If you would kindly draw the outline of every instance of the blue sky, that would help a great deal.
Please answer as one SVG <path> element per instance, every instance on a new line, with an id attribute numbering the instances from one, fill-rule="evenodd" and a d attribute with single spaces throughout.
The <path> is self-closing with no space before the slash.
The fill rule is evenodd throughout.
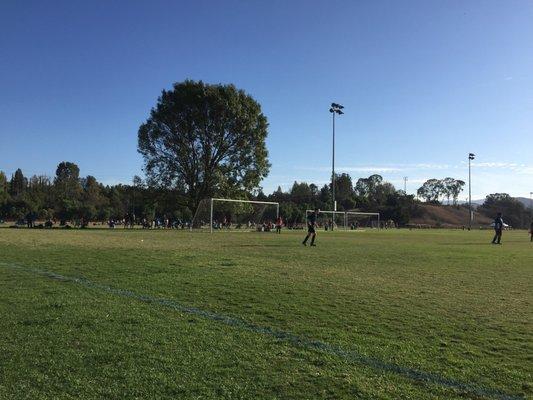
<path id="1" fill-rule="evenodd" d="M 10 173 L 20 166 L 26 174 L 53 174 L 58 161 L 76 161 L 83 175 L 92 174 L 105 183 L 130 182 L 134 174 L 142 175 L 142 160 L 136 151 L 138 126 L 146 119 L 161 90 L 189 77 L 212 83 L 234 83 L 260 101 L 270 124 L 268 144 L 272 169 L 263 186 L 268 193 L 280 185 L 287 190 L 294 180 L 323 184 L 329 179 L 331 162 L 331 117 L 327 110 L 332 101 L 344 104 L 346 113 L 337 122 L 337 171 L 350 173 L 354 179 L 378 172 L 401 189 L 404 176 L 408 176 L 408 192 L 413 192 L 426 179 L 450 176 L 467 180 L 467 152 L 477 153 L 473 171 L 473 198 L 480 198 L 493 191 L 528 197 L 533 188 L 533 2 L 528 0 L 476 1 L 272 1 L 3 1 L 0 6 L 0 169 Z"/>

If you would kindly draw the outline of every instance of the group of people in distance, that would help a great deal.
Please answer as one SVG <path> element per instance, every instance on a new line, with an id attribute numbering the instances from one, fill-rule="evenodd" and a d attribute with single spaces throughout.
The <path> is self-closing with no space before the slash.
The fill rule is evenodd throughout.
<path id="1" fill-rule="evenodd" d="M 244 227 L 249 229 L 253 229 L 259 232 L 271 232 L 275 230 L 279 235 L 284 224 L 284 222 L 281 216 L 278 216 L 274 222 L 270 220 L 266 220 L 261 223 L 257 223 L 250 221 L 244 224 L 239 222 L 233 224 L 230 218 L 224 216 L 222 220 L 218 221 L 214 220 L 212 225 L 213 229 L 232 229 L 230 228 L 240 229 Z"/>
<path id="2" fill-rule="evenodd" d="M 306 247 L 308 240 L 311 239 L 310 246 L 316 246 L 315 242 L 316 236 L 316 223 L 318 214 L 320 211 L 317 207 L 313 213 L 309 214 L 307 220 L 307 234 L 302 243 Z M 492 241 L 492 244 L 501 245 L 501 242 L 503 231 L 505 224 L 502 217 L 502 213 L 500 211 L 494 220 L 494 228 L 495 234 Z M 533 242 L 533 222 L 532 220 L 529 231 L 530 237 L 530 241 Z"/>
<path id="3" fill-rule="evenodd" d="M 167 217 L 158 217 L 150 220 L 145 217 L 140 218 L 136 218 L 135 214 L 126 214 L 123 219 L 111 218 L 106 221 L 109 228 L 113 229 L 117 226 L 123 226 L 124 229 L 134 229 L 138 224 L 144 229 L 189 229 L 190 225 L 190 222 L 179 219 L 171 219 Z"/>
<path id="4" fill-rule="evenodd" d="M 274 231 L 275 228 L 276 233 L 280 234 L 281 232 L 282 227 L 284 226 L 284 222 L 281 216 L 278 216 L 273 224 L 270 220 L 262 223 L 262 224 L 258 226 L 258 230 L 262 232 L 269 232 Z"/>

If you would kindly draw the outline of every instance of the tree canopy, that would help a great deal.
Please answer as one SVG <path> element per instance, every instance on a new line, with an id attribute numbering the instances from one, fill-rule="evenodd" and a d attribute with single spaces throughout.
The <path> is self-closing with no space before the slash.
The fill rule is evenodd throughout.
<path id="1" fill-rule="evenodd" d="M 231 85 L 212 85 L 197 81 L 188 80 L 183 82 L 174 84 L 172 90 L 163 90 L 147 121 L 140 126 L 138 133 L 138 150 L 144 159 L 148 182 L 156 186 L 174 187 L 181 190 L 186 194 L 190 208 L 194 209 L 202 199 L 216 195 L 231 196 L 258 189 L 261 181 L 269 172 L 268 154 L 265 142 L 267 135 L 268 124 L 259 104 L 251 96 Z"/>
<path id="2" fill-rule="evenodd" d="M 455 179 L 450 177 L 447 177 L 443 179 L 428 179 L 417 191 L 417 195 L 428 202 L 435 203 L 439 203 L 439 199 L 442 197 L 446 198 L 449 204 L 451 197 L 453 200 L 453 204 L 457 206 L 458 197 L 466 183 L 464 181 Z"/>
<path id="3" fill-rule="evenodd" d="M 496 193 L 487 195 L 484 202 L 478 209 L 478 211 L 490 216 L 494 216 L 499 212 L 503 213 L 503 218 L 505 222 L 513 227 L 526 227 L 528 223 L 531 210 L 528 211 L 524 205 L 518 200 L 505 193 Z"/>

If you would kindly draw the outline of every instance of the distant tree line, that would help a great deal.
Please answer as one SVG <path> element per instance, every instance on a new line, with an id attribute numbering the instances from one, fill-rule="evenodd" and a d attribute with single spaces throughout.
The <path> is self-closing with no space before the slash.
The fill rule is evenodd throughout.
<path id="1" fill-rule="evenodd" d="M 336 175 L 335 182 L 337 206 L 337 210 L 355 210 L 367 212 L 380 212 L 382 220 L 393 220 L 396 224 L 403 225 L 407 224 L 410 218 L 419 212 L 419 203 L 413 195 L 408 195 L 401 191 L 396 190 L 392 184 L 384 181 L 380 175 L 372 175 L 366 178 L 359 178 L 354 184 L 350 175 L 344 173 Z M 294 182 L 290 190 L 284 193 L 280 187 L 271 194 L 267 196 L 260 192 L 257 199 L 279 202 L 281 213 L 288 222 L 304 221 L 305 216 L 305 210 L 317 207 L 324 210 L 332 210 L 332 197 L 331 184 L 320 187 L 312 183 Z"/>
<path id="2" fill-rule="evenodd" d="M 53 178 L 35 175 L 26 178 L 20 168 L 9 178 L 0 170 L 0 220 L 24 220 L 29 217 L 38 220 L 54 220 L 62 224 L 82 221 L 91 222 L 105 222 L 111 219 L 120 220 L 128 216 L 150 221 L 157 218 L 190 221 L 196 210 L 192 207 L 186 191 L 182 188 L 167 188 L 148 183 L 136 175 L 131 184 L 103 185 L 92 176 L 80 177 L 79 167 L 73 162 L 60 162 Z M 354 210 L 380 213 L 382 220 L 393 220 L 399 227 L 408 224 L 410 219 L 419 215 L 422 203 L 414 196 L 397 189 L 379 175 L 372 175 L 353 182 L 351 176 L 345 173 L 336 175 L 336 197 L 338 210 Z M 295 182 L 289 190 L 283 191 L 280 186 L 272 194 L 266 194 L 261 190 L 242 192 L 236 198 L 279 202 L 281 214 L 288 223 L 304 222 L 305 210 L 317 207 L 328 211 L 332 207 L 331 184 L 320 187 L 313 183 Z M 488 195 L 483 205 L 478 207 L 478 212 L 491 217 L 501 211 L 507 223 L 515 227 L 527 227 L 530 211 L 522 203 L 506 194 L 497 193 Z M 447 178 L 442 180 L 432 179 L 425 182 L 416 193 L 428 203 L 439 204 L 441 199 L 451 200 L 458 207 L 457 198 L 464 185 L 463 181 Z"/>
<path id="3" fill-rule="evenodd" d="M 132 184 L 102 185 L 93 176 L 79 177 L 79 167 L 71 162 L 61 162 L 57 167 L 55 176 L 51 178 L 47 176 L 37 176 L 25 177 L 19 168 L 8 181 L 4 172 L 0 172 L 0 219 L 24 220 L 28 219 L 41 220 L 54 220 L 62 224 L 69 222 L 105 222 L 111 219 L 120 220 L 129 215 L 152 220 L 161 214 L 174 219 L 191 219 L 191 212 L 184 204 L 183 195 L 177 190 L 148 187 L 140 177 L 134 177 Z"/>
<path id="4" fill-rule="evenodd" d="M 190 207 L 186 192 L 178 190 L 149 185 L 139 177 L 134 177 L 132 185 L 102 185 L 93 176 L 79 177 L 79 167 L 71 162 L 61 162 L 57 167 L 55 176 L 51 178 L 47 176 L 34 176 L 27 178 L 19 168 L 9 180 L 4 173 L 0 171 L 0 219 L 26 219 L 30 213 L 35 219 L 53 219 L 63 223 L 80 220 L 105 222 L 110 219 L 122 219 L 128 214 L 151 220 L 155 218 L 166 218 L 190 220 L 196 210 Z M 396 190 L 392 184 L 383 181 L 382 177 L 378 175 L 358 179 L 355 185 L 348 174 L 336 175 L 336 196 L 339 211 L 357 209 L 363 211 L 380 212 L 385 219 L 391 219 L 400 224 L 406 224 L 413 213 L 417 211 L 418 203 L 414 197 Z M 261 190 L 238 197 L 279 202 L 283 217 L 293 222 L 304 222 L 306 209 L 317 207 L 324 209 L 331 209 L 331 185 L 325 185 L 320 188 L 312 183 L 294 182 L 290 190 L 285 193 L 280 187 L 268 196 Z"/>
<path id="5" fill-rule="evenodd" d="M 53 219 L 63 224 L 79 220 L 104 222 L 113 219 L 123 219 L 128 215 L 149 220 L 160 218 L 191 220 L 196 209 L 191 204 L 186 190 L 178 188 L 169 189 L 159 185 L 149 184 L 138 176 L 134 177 L 132 184 L 103 185 L 92 176 L 80 177 L 78 165 L 71 162 L 60 162 L 53 178 L 35 175 L 27 178 L 19 168 L 8 180 L 4 172 L 0 172 L 0 219 L 19 220 L 30 218 L 41 220 Z M 412 196 L 396 190 L 392 184 L 383 181 L 382 177 L 378 175 L 358 179 L 355 185 L 348 174 L 336 175 L 336 196 L 339 211 L 357 209 L 363 211 L 381 212 L 383 218 L 395 220 L 400 224 L 408 223 L 410 216 L 417 211 L 418 201 Z M 325 185 L 320 188 L 313 183 L 295 182 L 286 193 L 280 187 L 268 196 L 261 190 L 240 193 L 237 198 L 274 201 L 279 202 L 282 216 L 287 220 L 294 222 L 304 222 L 306 209 L 317 207 L 324 209 L 331 209 L 331 185 Z"/>

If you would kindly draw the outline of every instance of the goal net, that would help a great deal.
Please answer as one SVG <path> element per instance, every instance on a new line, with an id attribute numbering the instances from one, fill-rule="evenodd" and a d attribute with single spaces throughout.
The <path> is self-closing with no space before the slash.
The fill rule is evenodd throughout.
<path id="1" fill-rule="evenodd" d="M 319 210 L 316 221 L 318 228 L 328 230 L 345 229 L 345 212 L 341 211 L 331 211 Z M 310 214 L 312 214 L 315 210 L 306 210 L 305 220 L 306 224 Z"/>
<path id="2" fill-rule="evenodd" d="M 323 228 L 325 230 L 333 230 L 337 229 L 344 230 L 352 230 L 368 228 L 380 228 L 380 213 L 370 213 L 350 211 L 330 211 L 320 210 L 317 217 L 317 224 L 319 228 Z M 312 210 L 306 210 L 306 222 L 309 215 L 315 211 Z"/>
<path id="3" fill-rule="evenodd" d="M 218 230 L 237 230 L 260 231 L 269 231 L 274 230 L 274 226 L 279 214 L 279 203 L 275 202 L 252 201 L 248 200 L 210 198 L 201 201 L 192 220 L 192 229 L 205 230 L 211 232 Z"/>
<path id="4" fill-rule="evenodd" d="M 346 214 L 346 230 L 369 229 L 369 228 L 376 229 L 380 229 L 380 213 L 375 213 L 355 212 L 347 211 Z"/>

